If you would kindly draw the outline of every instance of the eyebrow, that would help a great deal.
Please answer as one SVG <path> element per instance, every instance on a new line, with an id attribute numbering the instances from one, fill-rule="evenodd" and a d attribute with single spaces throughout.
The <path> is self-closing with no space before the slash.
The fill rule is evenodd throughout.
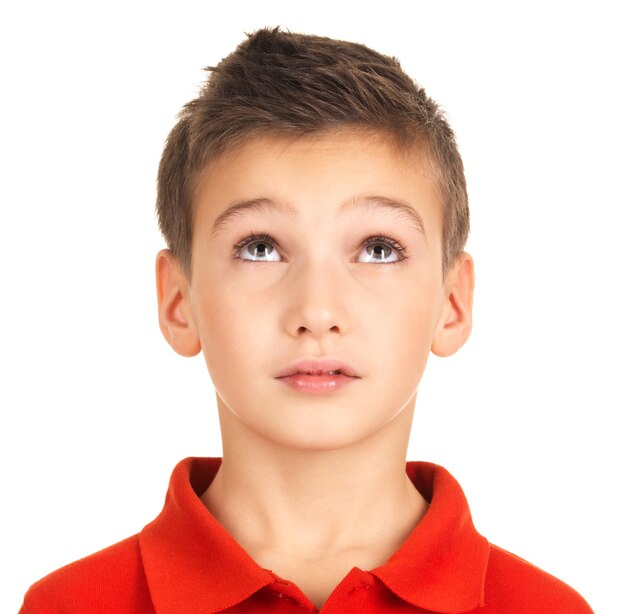
<path id="1" fill-rule="evenodd" d="M 357 209 L 362 209 L 370 213 L 375 213 L 379 211 L 393 211 L 397 213 L 397 218 L 406 221 L 416 230 L 426 237 L 423 220 L 420 214 L 408 203 L 402 200 L 381 196 L 354 197 L 341 204 L 339 208 L 340 214 Z M 264 213 L 270 211 L 275 211 L 294 219 L 298 218 L 298 212 L 296 208 L 287 203 L 263 197 L 235 202 L 231 205 L 218 216 L 214 222 L 209 235 L 214 236 L 221 230 L 225 228 L 232 219 L 248 212 Z"/>

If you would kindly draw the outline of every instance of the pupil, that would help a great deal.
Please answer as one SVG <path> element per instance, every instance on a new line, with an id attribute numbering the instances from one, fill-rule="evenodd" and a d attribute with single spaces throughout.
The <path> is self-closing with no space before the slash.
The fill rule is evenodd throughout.
<path id="1" fill-rule="evenodd" d="M 387 246 L 385 246 L 378 244 L 373 246 L 372 247 L 376 256 L 379 256 L 384 255 L 387 249 L 391 249 Z"/>
<path id="2" fill-rule="evenodd" d="M 250 253 L 255 256 L 260 256 L 262 257 L 268 254 L 272 250 L 267 250 L 265 243 L 260 242 L 258 243 L 252 244 L 249 248 Z"/>

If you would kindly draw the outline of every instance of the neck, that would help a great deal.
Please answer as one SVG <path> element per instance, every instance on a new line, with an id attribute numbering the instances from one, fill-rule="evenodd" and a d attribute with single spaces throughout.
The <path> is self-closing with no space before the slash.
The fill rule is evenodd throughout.
<path id="1" fill-rule="evenodd" d="M 414 406 L 408 406 L 383 429 L 367 439 L 339 449 L 327 450 L 304 450 L 279 446 L 248 429 L 226 408 L 219 404 L 223 443 L 223 461 L 218 473 L 203 497 L 204 503 L 226 530 L 249 552 L 285 551 L 308 558 L 371 548 L 386 544 L 390 554 L 394 552 L 426 511 L 427 504 L 406 475 L 406 454 Z"/>

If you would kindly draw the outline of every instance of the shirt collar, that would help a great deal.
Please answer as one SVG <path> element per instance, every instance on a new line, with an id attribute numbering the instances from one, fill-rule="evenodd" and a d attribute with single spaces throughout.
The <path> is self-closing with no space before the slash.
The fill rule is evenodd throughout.
<path id="1" fill-rule="evenodd" d="M 159 614 L 173 614 L 183 611 L 218 612 L 243 601 L 260 589 L 275 582 L 277 577 L 269 570 L 260 567 L 209 512 L 199 498 L 212 481 L 221 463 L 221 458 L 187 458 L 180 462 L 173 471 L 163 510 L 159 516 L 141 531 L 139 538 L 144 568 L 154 606 Z M 406 469 L 411 481 L 430 504 L 428 511 L 387 563 L 369 571 L 398 596 L 413 605 L 436 612 L 454 614 L 468 611 L 483 603 L 484 579 L 489 551 L 489 544 L 474 528 L 467 503 L 460 486 L 446 470 L 434 464 L 421 462 L 407 462 Z"/>
<path id="2" fill-rule="evenodd" d="M 407 474 L 420 493 L 430 504 L 427 512 L 387 563 L 370 572 L 385 583 L 389 589 L 407 602 L 430 611 L 451 614 L 466 612 L 484 604 L 484 586 L 490 546 L 486 539 L 477 532 L 472 521 L 468 504 L 460 486 L 451 474 L 442 467 L 431 463 L 407 461 Z"/>
<path id="3" fill-rule="evenodd" d="M 172 474 L 163 510 L 159 516 L 142 530 L 139 539 L 144 568 L 153 603 L 158 614 L 177 614 L 181 612 L 218 612 L 242 601 L 261 588 L 276 581 L 272 574 L 259 566 L 210 513 L 199 498 L 212 481 L 221 463 L 221 458 L 188 458 L 178 463 Z"/>

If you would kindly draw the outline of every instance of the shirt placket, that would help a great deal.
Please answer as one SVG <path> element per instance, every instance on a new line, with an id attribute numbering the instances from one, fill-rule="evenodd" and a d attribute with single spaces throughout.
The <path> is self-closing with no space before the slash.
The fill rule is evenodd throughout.
<path id="1" fill-rule="evenodd" d="M 369 597 L 370 592 L 374 587 L 375 580 L 370 574 L 354 567 L 335 588 L 319 611 L 297 585 L 290 581 L 278 578 L 273 584 L 266 588 L 272 592 L 276 605 L 276 612 L 283 612 L 291 614 L 359 614 L 363 611 L 364 605 Z"/>
<path id="2" fill-rule="evenodd" d="M 321 608 L 318 614 L 361 614 L 364 608 L 365 603 L 371 596 L 372 590 L 375 590 L 375 582 L 373 577 L 368 573 L 356 567 L 354 567 L 335 588 Z"/>

